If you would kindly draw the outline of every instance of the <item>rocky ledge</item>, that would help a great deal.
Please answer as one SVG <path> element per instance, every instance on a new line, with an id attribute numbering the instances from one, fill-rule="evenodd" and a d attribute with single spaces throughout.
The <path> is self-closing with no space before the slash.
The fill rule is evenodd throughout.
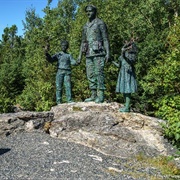
<path id="1" fill-rule="evenodd" d="M 40 130 L 44 130 L 44 126 L 48 123 L 54 120 L 54 113 L 52 112 L 36 112 L 26 111 L 22 111 L 20 112 L 12 113 L 8 113 L 0 114 L 0 136 L 7 136 L 13 134 L 19 133 L 19 132 L 36 130 L 36 129 Z"/>
<path id="2" fill-rule="evenodd" d="M 64 139 L 68 141 L 78 143 L 92 148 L 104 154 L 114 156 L 127 158 L 141 153 L 148 156 L 167 155 L 172 155 L 175 153 L 175 149 L 167 141 L 163 136 L 163 130 L 161 126 L 165 121 L 155 118 L 132 112 L 128 113 L 120 113 L 118 110 L 120 105 L 117 103 L 105 103 L 97 104 L 93 102 L 86 103 L 82 102 L 67 104 L 62 104 L 51 108 L 50 112 L 34 112 L 24 111 L 15 113 L 3 114 L 0 115 L 0 135 L 6 136 L 10 134 L 17 133 L 21 131 L 32 131 L 36 129 L 42 130 L 49 133 L 51 137 L 55 138 Z"/>
<path id="3" fill-rule="evenodd" d="M 68 104 L 64 104 L 56 106 L 51 108 L 51 110 L 54 114 L 54 119 L 49 130 L 50 136 L 62 139 L 77 143 L 90 147 L 107 155 L 111 155 L 119 157 L 128 157 L 136 155 L 142 153 L 148 156 L 165 155 L 169 155 L 175 152 L 175 149 L 167 141 L 163 136 L 163 130 L 161 124 L 166 123 L 163 120 L 147 116 L 137 113 L 122 113 L 118 111 L 120 105 L 117 103 L 105 103 L 99 104 L 92 102 L 87 103 L 79 102 L 80 103 Z"/>

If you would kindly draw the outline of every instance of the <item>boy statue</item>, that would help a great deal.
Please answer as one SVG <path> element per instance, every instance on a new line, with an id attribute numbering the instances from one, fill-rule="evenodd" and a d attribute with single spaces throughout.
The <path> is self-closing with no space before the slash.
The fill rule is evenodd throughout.
<path id="1" fill-rule="evenodd" d="M 72 100 L 72 96 L 71 77 L 71 65 L 78 65 L 78 64 L 68 52 L 67 52 L 69 45 L 68 41 L 63 40 L 62 42 L 61 40 L 61 49 L 62 51 L 55 54 L 51 56 L 48 52 L 49 48 L 47 45 L 45 48 L 45 53 L 46 59 L 50 62 L 57 62 L 57 66 L 56 83 L 56 102 L 57 104 L 61 104 L 62 102 L 62 96 L 63 84 L 65 85 L 65 89 L 67 101 L 69 103 L 73 102 Z"/>

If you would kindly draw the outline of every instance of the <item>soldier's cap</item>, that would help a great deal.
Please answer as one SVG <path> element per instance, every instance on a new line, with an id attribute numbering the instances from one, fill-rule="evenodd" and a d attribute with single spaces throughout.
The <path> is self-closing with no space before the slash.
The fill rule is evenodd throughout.
<path id="1" fill-rule="evenodd" d="M 85 13 L 87 9 L 89 7 L 91 7 L 96 13 L 97 11 L 97 7 L 91 4 L 87 5 L 85 8 Z"/>

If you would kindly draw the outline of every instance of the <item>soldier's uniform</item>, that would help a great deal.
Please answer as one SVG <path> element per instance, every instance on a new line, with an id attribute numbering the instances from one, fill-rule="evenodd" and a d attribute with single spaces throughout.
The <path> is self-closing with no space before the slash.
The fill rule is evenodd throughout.
<path id="1" fill-rule="evenodd" d="M 98 90 L 103 91 L 105 90 L 104 77 L 104 68 L 106 52 L 105 50 L 105 46 L 109 46 L 108 36 L 106 24 L 100 19 L 99 18 L 95 18 L 92 22 L 87 22 L 83 28 L 82 39 L 82 45 L 81 50 L 86 56 L 86 69 L 87 77 L 89 81 L 89 88 L 92 90 Z"/>
<path id="2" fill-rule="evenodd" d="M 50 56 L 47 52 L 46 55 L 47 59 L 49 62 L 53 62 L 57 61 L 57 67 L 56 82 L 56 100 L 57 104 L 63 103 L 62 102 L 62 94 L 63 84 L 65 85 L 65 89 L 66 93 L 67 102 L 71 102 L 72 101 L 72 97 L 71 78 L 71 65 L 77 65 L 76 60 L 74 60 L 72 56 L 68 53 L 61 52 L 57 53 L 52 56 Z"/>

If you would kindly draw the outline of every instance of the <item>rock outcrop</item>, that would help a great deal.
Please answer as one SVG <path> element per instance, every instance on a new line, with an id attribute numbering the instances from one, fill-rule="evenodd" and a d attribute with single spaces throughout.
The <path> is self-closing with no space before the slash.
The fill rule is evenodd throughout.
<path id="1" fill-rule="evenodd" d="M 49 130 L 50 136 L 58 138 L 63 139 L 84 145 L 93 148 L 102 153 L 115 156 L 122 157 L 127 157 L 136 155 L 140 153 L 149 156 L 164 155 L 168 155 L 174 152 L 173 148 L 167 141 L 163 136 L 163 130 L 161 126 L 165 121 L 155 118 L 147 116 L 137 113 L 121 113 L 118 111 L 119 107 L 119 103 L 105 103 L 99 104 L 92 102 L 87 103 L 79 102 L 80 103 L 68 104 L 63 104 L 56 106 L 52 107 L 51 112 L 55 113 L 54 114 L 54 119 Z"/>
<path id="2" fill-rule="evenodd" d="M 0 114 L 0 136 L 7 136 L 11 134 L 18 133 L 24 131 L 31 131 L 37 129 L 44 129 L 44 126 L 46 122 L 51 122 L 54 118 L 54 113 L 50 112 L 38 112 L 24 111 L 20 111 L 22 112 L 12 113 L 8 113 Z"/>
<path id="3" fill-rule="evenodd" d="M 118 103 L 103 103 L 99 104 L 92 102 L 87 103 L 79 102 L 78 103 L 62 104 L 51 108 L 50 112 L 37 112 L 23 111 L 14 113 L 0 114 L 0 135 L 5 136 L 24 131 L 42 130 L 49 133 L 51 137 L 55 138 L 64 139 L 90 147 L 100 152 L 108 155 L 127 158 L 141 153 L 148 156 L 165 155 L 172 155 L 175 151 L 172 145 L 168 143 L 166 139 L 163 136 L 163 130 L 161 126 L 165 121 L 155 118 L 132 112 L 128 113 L 122 113 L 118 111 L 120 106 Z"/>

